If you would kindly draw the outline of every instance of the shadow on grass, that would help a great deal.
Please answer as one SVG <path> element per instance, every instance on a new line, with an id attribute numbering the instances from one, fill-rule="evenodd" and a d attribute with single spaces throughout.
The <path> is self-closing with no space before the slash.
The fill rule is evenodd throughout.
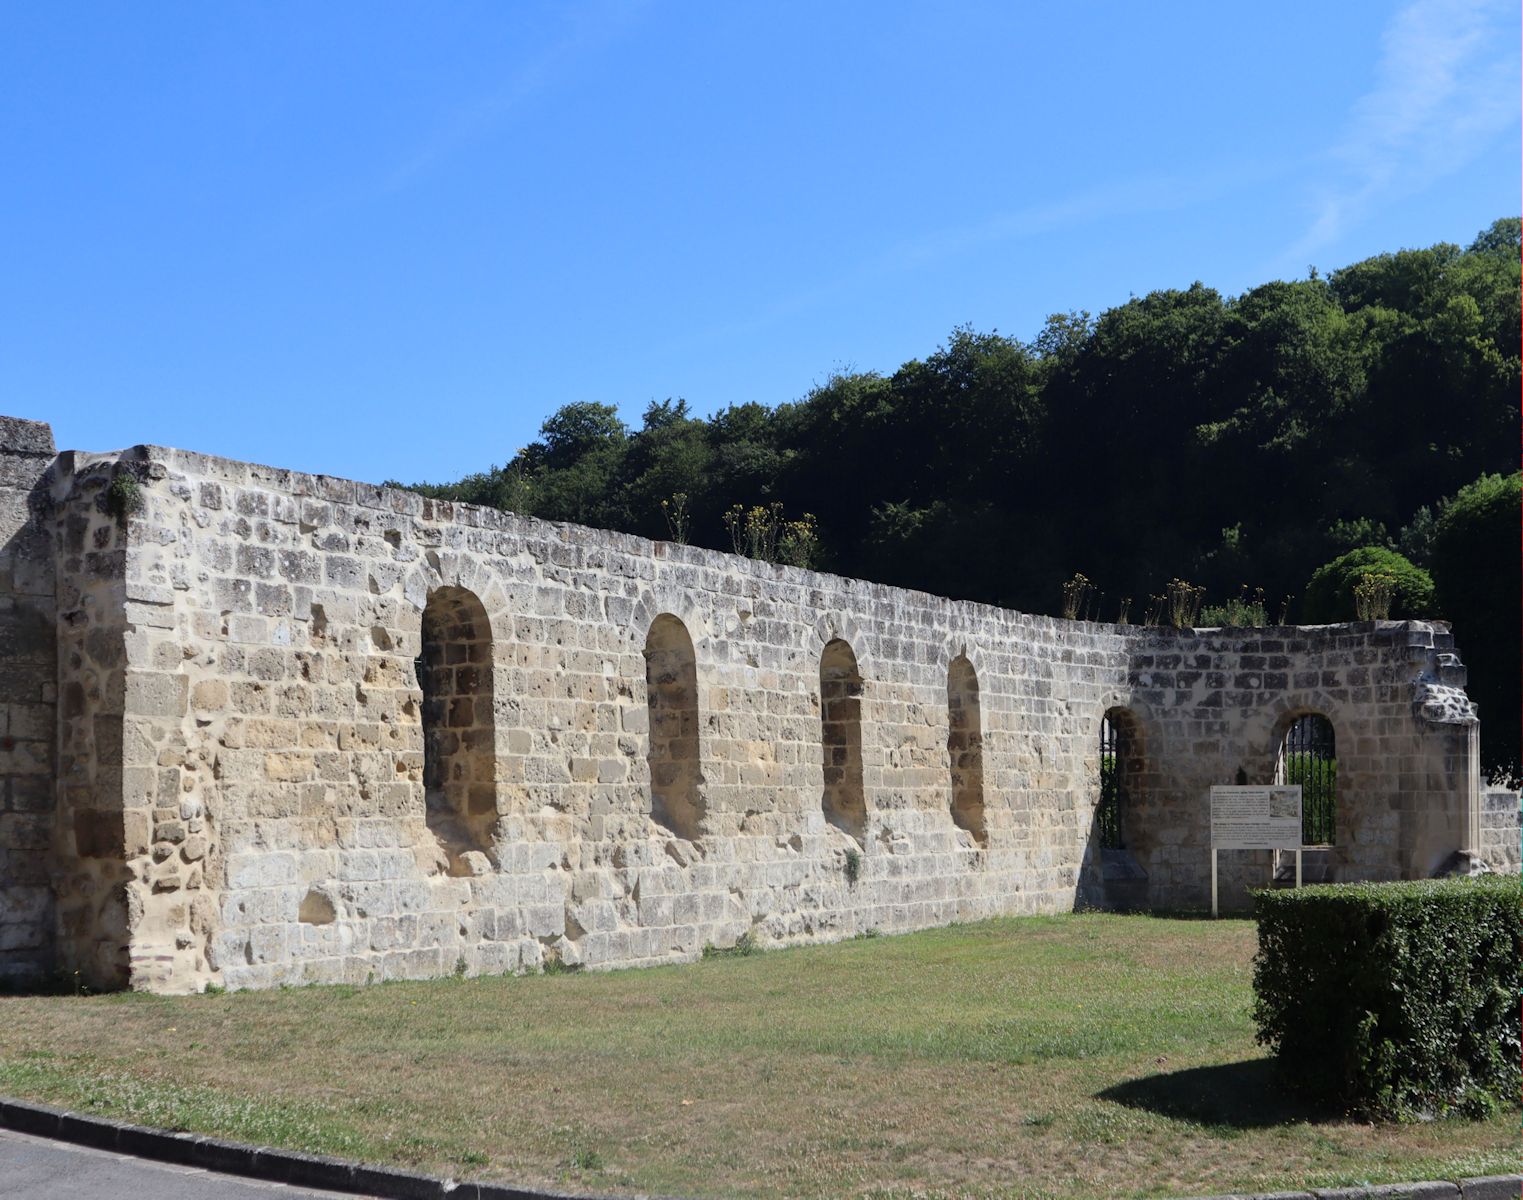
<path id="1" fill-rule="evenodd" d="M 1304 1121 L 1315 1122 L 1334 1118 L 1337 1114 L 1325 1106 L 1316 1105 L 1294 1095 L 1286 1087 L 1271 1058 L 1168 1072 L 1128 1081 L 1096 1093 L 1096 1098 L 1203 1125 L 1247 1129 L 1265 1128 Z"/>
<path id="2" fill-rule="evenodd" d="M 1142 908 L 1121 910 L 1102 906 L 1083 906 L 1074 908 L 1074 914 L 1101 915 L 1132 919 L 1161 919 L 1177 921 L 1206 922 L 1218 923 L 1251 920 L 1256 916 L 1251 908 L 1223 910 L 1219 916 L 1214 916 L 1208 908 Z"/>

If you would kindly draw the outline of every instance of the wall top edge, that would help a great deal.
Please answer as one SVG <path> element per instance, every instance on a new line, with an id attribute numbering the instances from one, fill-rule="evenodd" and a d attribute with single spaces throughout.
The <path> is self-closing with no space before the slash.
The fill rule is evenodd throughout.
<path id="1" fill-rule="evenodd" d="M 0 416 L 0 453 L 29 456 L 55 456 L 56 449 L 51 426 L 45 422 L 10 416 Z"/>
<path id="2" fill-rule="evenodd" d="M 571 545 L 595 541 L 637 556 L 720 569 L 795 586 L 864 591 L 888 601 L 957 606 L 972 614 L 994 614 L 1081 633 L 1131 638 L 1166 645 L 1216 638 L 1250 639 L 1342 636 L 1396 642 L 1403 634 L 1448 632 L 1450 623 L 1439 620 L 1356 621 L 1336 624 L 1182 628 L 1075 620 L 1001 607 L 882 583 L 777 564 L 700 547 L 652 540 L 641 536 L 566 522 L 557 522 L 463 502 L 431 499 L 412 491 L 322 474 L 303 472 L 172 447 L 145 443 L 91 457 L 114 457 L 125 462 L 160 462 L 189 472 L 209 474 L 227 483 L 267 488 L 321 501 L 348 503 L 422 519 L 549 537 Z M 0 448 L 7 447 L 5 422 L 19 419 L 0 417 Z"/>

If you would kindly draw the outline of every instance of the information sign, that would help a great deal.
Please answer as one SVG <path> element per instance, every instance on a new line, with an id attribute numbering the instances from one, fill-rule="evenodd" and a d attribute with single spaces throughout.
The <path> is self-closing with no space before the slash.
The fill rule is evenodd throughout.
<path id="1" fill-rule="evenodd" d="M 1278 786 L 1213 786 L 1210 791 L 1211 823 L 1211 842 L 1214 849 L 1296 849 L 1302 846 L 1302 789 L 1300 785 Z"/>

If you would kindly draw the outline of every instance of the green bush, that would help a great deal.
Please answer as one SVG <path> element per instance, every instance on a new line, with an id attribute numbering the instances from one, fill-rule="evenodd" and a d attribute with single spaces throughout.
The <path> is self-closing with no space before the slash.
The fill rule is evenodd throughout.
<path id="1" fill-rule="evenodd" d="M 1395 551 L 1379 547 L 1364 547 L 1347 552 L 1313 572 L 1305 594 L 1302 620 L 1313 624 L 1356 620 L 1354 589 L 1364 574 L 1386 575 L 1393 579 L 1391 616 L 1396 619 L 1430 615 L 1433 608 L 1434 584 L 1429 574 Z"/>
<path id="2" fill-rule="evenodd" d="M 1515 876 L 1394 883 L 1314 886 L 1295 891 L 1256 892 L 1259 947 L 1253 970 L 1258 1041 L 1272 1048 L 1288 1083 L 1316 1099 L 1369 1116 L 1402 1119 L 1448 1114 L 1483 1115 L 1518 1094 L 1523 1043 L 1518 997 L 1523 981 L 1523 886 Z"/>
<path id="3" fill-rule="evenodd" d="M 1518 615 L 1523 602 L 1523 572 L 1517 547 L 1523 474 L 1486 475 L 1463 488 L 1443 505 L 1434 530 L 1431 558 L 1439 615 L 1453 622 L 1456 640 L 1471 672 L 1467 692 L 1480 708 L 1483 765 L 1489 770 L 1521 762 L 1518 715 L 1523 708 L 1523 696 L 1518 665 L 1523 652 Z"/>

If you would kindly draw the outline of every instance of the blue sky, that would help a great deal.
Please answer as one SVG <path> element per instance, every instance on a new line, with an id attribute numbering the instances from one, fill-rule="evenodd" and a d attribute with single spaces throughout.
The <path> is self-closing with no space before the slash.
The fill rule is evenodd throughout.
<path id="1" fill-rule="evenodd" d="M 447 479 L 506 460 L 558 405 L 582 399 L 613 403 L 635 425 L 648 402 L 680 395 L 702 414 L 732 403 L 794 400 L 837 368 L 888 370 L 932 351 L 958 323 L 1031 338 L 1051 311 L 1105 308 L 1152 289 L 1204 281 L 1227 292 L 1401 247 L 1470 239 L 1494 218 L 1519 213 L 1519 14 L 1514 0 L 1233 3 L 751 3 L 336 3 L 8 5 L 0 9 L 0 411 L 52 421 L 60 447 L 104 450 L 147 441 L 357 478 Z"/>

